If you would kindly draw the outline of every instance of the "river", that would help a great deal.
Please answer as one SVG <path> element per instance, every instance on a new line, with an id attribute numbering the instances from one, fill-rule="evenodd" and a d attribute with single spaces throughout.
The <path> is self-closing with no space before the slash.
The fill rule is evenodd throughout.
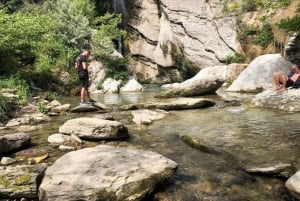
<path id="1" fill-rule="evenodd" d="M 215 107 L 201 109 L 174 111 L 170 111 L 166 117 L 149 125 L 136 125 L 132 123 L 130 112 L 113 111 L 112 115 L 115 119 L 124 123 L 128 127 L 131 138 L 126 142 L 115 143 L 124 146 L 132 146 L 157 152 L 173 160 L 178 163 L 178 168 L 174 176 L 158 189 L 155 196 L 148 197 L 143 201 L 151 201 L 158 200 L 160 196 L 167 197 L 171 201 L 242 201 L 280 201 L 291 200 L 284 186 L 285 179 L 251 175 L 245 172 L 244 168 L 250 166 L 263 167 L 280 163 L 293 163 L 299 156 L 300 128 L 299 124 L 300 113 L 288 113 L 284 111 L 249 107 L 248 103 L 240 106 L 219 108 Z M 156 86 L 148 85 L 145 92 L 141 93 L 93 95 L 94 99 L 108 105 L 119 105 L 140 102 L 155 101 L 154 95 L 160 90 Z M 59 125 L 71 118 L 77 118 L 78 114 L 55 118 L 51 123 L 44 124 L 42 129 L 31 135 L 37 147 L 47 146 L 47 138 L 50 134 L 57 133 Z M 184 135 L 192 137 L 226 154 L 217 155 L 202 152 L 191 147 L 182 141 L 180 137 Z M 78 102 L 79 97 L 62 97 L 59 101 L 71 103 L 74 107 Z M 215 95 L 205 96 L 216 101 L 222 100 L 224 96 Z M 97 142 L 93 142 L 87 146 L 94 146 Z M 96 114 L 83 114 L 90 117 Z"/>

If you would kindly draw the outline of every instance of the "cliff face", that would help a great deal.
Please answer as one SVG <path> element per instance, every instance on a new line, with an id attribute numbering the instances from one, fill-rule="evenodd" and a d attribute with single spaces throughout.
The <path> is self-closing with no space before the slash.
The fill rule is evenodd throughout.
<path id="1" fill-rule="evenodd" d="M 173 82 L 179 82 L 183 80 L 182 74 L 186 69 L 195 74 L 201 69 L 217 65 L 224 64 L 228 56 L 232 56 L 236 52 L 243 54 L 247 58 L 245 62 L 249 63 L 258 56 L 271 53 L 280 53 L 290 60 L 300 60 L 299 56 L 300 48 L 298 43 L 300 37 L 295 35 L 290 39 L 291 35 L 285 31 L 278 28 L 276 25 L 281 19 L 290 18 L 296 15 L 296 9 L 299 3 L 298 0 L 291 1 L 290 5 L 276 8 L 258 9 L 258 11 L 242 13 L 241 9 L 243 1 L 228 1 L 227 6 L 223 1 L 217 0 L 134 0 L 126 2 L 127 11 L 126 16 L 129 33 L 129 37 L 126 40 L 126 45 L 132 70 L 142 82 L 160 83 Z M 247 36 L 247 39 L 241 39 L 241 35 L 247 32 L 245 27 L 253 27 L 257 30 L 264 30 L 263 23 L 269 23 L 274 38 L 263 46 L 249 42 L 253 36 Z M 224 6 L 233 7 L 233 2 L 239 5 L 236 11 L 224 13 Z M 242 22 L 244 27 L 240 27 Z M 262 40 L 266 39 L 262 36 Z"/>
<path id="2" fill-rule="evenodd" d="M 182 80 L 180 72 L 186 66 L 195 73 L 203 68 L 221 64 L 225 62 L 226 58 L 234 53 L 238 49 L 239 45 L 237 41 L 236 26 L 236 18 L 230 16 L 222 17 L 222 6 L 219 0 L 190 0 L 186 1 L 178 0 L 135 0 L 128 2 L 129 12 L 128 23 L 130 35 L 126 42 L 129 51 L 132 70 L 136 73 L 139 79 L 144 82 L 152 82 L 161 83 L 178 81 Z M 188 65 L 183 66 L 183 63 Z"/>

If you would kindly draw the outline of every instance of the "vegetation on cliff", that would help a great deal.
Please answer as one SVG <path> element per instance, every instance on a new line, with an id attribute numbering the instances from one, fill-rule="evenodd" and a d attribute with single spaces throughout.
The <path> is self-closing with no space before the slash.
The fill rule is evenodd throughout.
<path id="1" fill-rule="evenodd" d="M 5 82 L 9 82 L 13 79 L 15 83 L 14 87 L 23 89 L 24 93 L 29 89 L 29 83 L 33 83 L 38 87 L 44 90 L 50 90 L 62 92 L 70 90 L 78 82 L 74 68 L 74 58 L 85 48 L 92 48 L 93 54 L 97 57 L 102 57 L 112 53 L 114 46 L 114 41 L 126 33 L 119 26 L 122 16 L 111 13 L 110 0 L 101 1 L 101 3 L 90 0 L 53 0 L 47 1 L 37 0 L 33 1 L 25 0 L 0 0 L 0 21 L 1 25 L 0 30 L 0 77 L 2 81 L 2 87 L 6 86 Z M 58 75 L 62 71 L 68 71 L 71 75 L 71 80 L 68 85 L 63 84 Z M 7 108 L 4 102 L 0 106 L 1 113 Z M 22 97 L 22 104 L 27 102 L 24 98 L 28 97 L 28 94 Z"/>

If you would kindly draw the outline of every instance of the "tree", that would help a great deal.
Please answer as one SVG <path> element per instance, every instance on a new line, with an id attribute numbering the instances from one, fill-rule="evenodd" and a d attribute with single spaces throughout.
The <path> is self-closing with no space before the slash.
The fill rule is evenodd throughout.
<path id="1" fill-rule="evenodd" d="M 9 74 L 14 72 L 19 67 L 23 67 L 28 65 L 32 65 L 39 56 L 41 48 L 45 46 L 45 35 L 51 35 L 54 37 L 53 41 L 57 41 L 56 35 L 55 37 L 55 32 L 59 27 L 52 18 L 48 15 L 36 13 L 26 13 L 18 12 L 10 14 L 5 12 L 5 10 L 0 10 L 0 24 L 1 22 L 0 31 L 0 63 L 1 67 L 0 72 L 2 74 Z"/>
<path id="2" fill-rule="evenodd" d="M 97 26 L 93 33 L 92 37 L 92 41 L 93 53 L 94 54 L 101 57 L 109 54 L 112 53 L 113 49 L 114 49 L 114 45 L 113 40 L 118 41 L 123 36 L 125 36 L 126 32 L 125 30 L 120 29 L 119 25 L 121 24 L 121 15 L 117 15 L 106 13 L 105 15 L 97 18 L 94 22 Z"/>

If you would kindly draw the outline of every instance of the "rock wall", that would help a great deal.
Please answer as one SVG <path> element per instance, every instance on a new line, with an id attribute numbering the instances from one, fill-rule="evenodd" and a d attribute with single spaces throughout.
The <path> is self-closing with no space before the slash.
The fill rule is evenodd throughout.
<path id="1" fill-rule="evenodd" d="M 185 63 L 193 73 L 197 73 L 201 69 L 206 67 L 218 65 L 224 62 L 228 56 L 233 54 L 237 50 L 239 46 L 236 39 L 236 18 L 230 16 L 222 17 L 222 6 L 219 0 L 189 0 L 185 1 L 179 0 L 135 0 L 127 2 L 128 12 L 128 23 L 129 36 L 126 41 L 126 46 L 129 52 L 131 68 L 137 75 L 139 80 L 143 82 L 161 83 L 174 82 L 181 82 L 183 79 L 179 72 L 184 66 L 181 64 Z"/>

